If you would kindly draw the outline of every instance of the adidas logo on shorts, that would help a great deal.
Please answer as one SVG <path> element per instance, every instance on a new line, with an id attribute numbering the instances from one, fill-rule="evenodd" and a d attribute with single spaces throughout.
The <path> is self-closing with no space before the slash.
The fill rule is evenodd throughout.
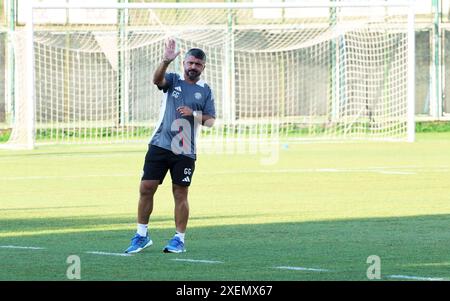
<path id="1" fill-rule="evenodd" d="M 190 180 L 189 176 L 187 176 L 181 181 L 184 182 L 190 182 Z"/>

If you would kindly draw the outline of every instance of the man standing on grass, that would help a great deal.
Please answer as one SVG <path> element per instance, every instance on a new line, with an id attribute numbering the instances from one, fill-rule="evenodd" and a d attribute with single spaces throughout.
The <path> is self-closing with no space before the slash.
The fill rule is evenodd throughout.
<path id="1" fill-rule="evenodd" d="M 199 123 L 209 127 L 213 125 L 215 118 L 215 109 L 213 96 L 210 87 L 199 77 L 205 68 L 206 56 L 202 49 L 192 48 L 186 54 L 183 62 L 184 74 L 166 73 L 168 66 L 179 54 L 173 39 L 168 39 L 165 44 L 164 56 L 162 61 L 153 76 L 153 82 L 164 94 L 160 113 L 160 117 L 150 142 L 143 169 L 143 174 L 140 185 L 140 196 L 138 205 L 137 224 L 137 232 L 131 240 L 130 246 L 126 249 L 125 253 L 136 253 L 153 244 L 148 232 L 148 222 L 153 209 L 153 197 L 158 187 L 163 181 L 168 170 L 170 170 L 175 208 L 174 213 L 176 232 L 162 251 L 168 253 L 176 253 L 185 252 L 184 241 L 189 214 L 188 195 L 188 188 L 191 183 L 195 167 L 196 153 L 196 132 Z"/>

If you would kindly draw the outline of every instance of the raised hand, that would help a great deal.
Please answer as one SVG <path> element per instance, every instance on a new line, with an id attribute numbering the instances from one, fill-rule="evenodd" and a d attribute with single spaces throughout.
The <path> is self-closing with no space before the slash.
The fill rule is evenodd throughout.
<path id="1" fill-rule="evenodd" d="M 170 62 L 172 61 L 179 55 L 180 51 L 176 51 L 176 44 L 174 39 L 170 38 L 168 38 L 165 42 L 164 56 L 163 59 L 166 62 Z"/>

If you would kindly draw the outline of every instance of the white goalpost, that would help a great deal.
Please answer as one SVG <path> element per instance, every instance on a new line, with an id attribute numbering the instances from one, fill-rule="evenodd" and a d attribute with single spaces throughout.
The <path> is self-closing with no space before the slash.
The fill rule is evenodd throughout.
<path id="1" fill-rule="evenodd" d="M 28 3 L 22 18 L 23 26 L 18 26 L 14 34 L 16 78 L 14 114 L 11 136 L 0 148 L 32 148 L 36 145 L 51 143 L 63 144 L 144 142 L 149 140 L 158 117 L 162 93 L 151 83 L 152 75 L 162 58 L 164 41 L 169 35 L 176 40 L 181 56 L 170 67 L 170 72 L 182 72 L 181 58 L 190 47 L 203 48 L 208 56 L 203 77 L 213 89 L 217 114 L 214 128 L 203 128 L 199 134 L 199 150 L 227 150 L 230 145 L 250 149 L 262 143 L 278 143 L 282 141 L 346 141 L 353 140 L 414 141 L 415 51 L 413 1 L 370 1 L 362 2 L 308 1 L 216 3 L 118 3 L 114 1 L 81 1 L 36 2 Z"/>

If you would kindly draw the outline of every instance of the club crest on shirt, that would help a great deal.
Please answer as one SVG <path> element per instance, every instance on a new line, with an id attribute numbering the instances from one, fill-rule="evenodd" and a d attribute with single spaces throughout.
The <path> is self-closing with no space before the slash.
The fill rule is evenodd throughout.
<path id="1" fill-rule="evenodd" d="M 200 100 L 202 98 L 202 94 L 200 92 L 196 92 L 194 95 L 195 99 Z"/>

